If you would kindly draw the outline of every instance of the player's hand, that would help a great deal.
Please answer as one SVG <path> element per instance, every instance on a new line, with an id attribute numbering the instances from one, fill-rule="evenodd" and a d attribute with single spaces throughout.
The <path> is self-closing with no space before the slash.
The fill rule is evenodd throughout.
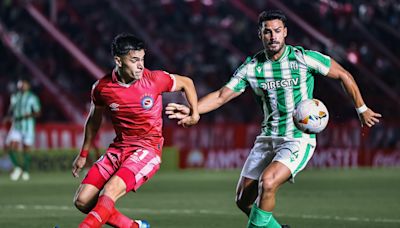
<path id="1" fill-rule="evenodd" d="M 179 121 L 178 120 L 178 125 L 180 125 L 184 127 L 189 127 L 193 125 L 197 124 L 200 118 L 200 116 L 197 112 L 196 114 L 193 114 L 184 118 Z"/>
<path id="2" fill-rule="evenodd" d="M 165 110 L 165 114 L 168 116 L 169 119 L 175 119 L 182 120 L 185 118 L 189 117 L 190 113 L 190 111 L 189 107 L 186 106 L 181 104 L 174 103 L 170 103 L 166 106 Z"/>
<path id="3" fill-rule="evenodd" d="M 80 172 L 83 168 L 86 162 L 86 157 L 82 157 L 79 155 L 77 155 L 77 156 L 73 162 L 72 167 L 72 175 L 75 177 L 79 177 L 79 174 Z"/>
<path id="4" fill-rule="evenodd" d="M 368 108 L 366 111 L 360 114 L 359 115 L 362 127 L 364 125 L 368 125 L 366 126 L 371 127 L 378 123 L 379 123 L 379 118 L 383 116 L 382 115 L 378 113 L 376 113 L 370 109 Z"/>

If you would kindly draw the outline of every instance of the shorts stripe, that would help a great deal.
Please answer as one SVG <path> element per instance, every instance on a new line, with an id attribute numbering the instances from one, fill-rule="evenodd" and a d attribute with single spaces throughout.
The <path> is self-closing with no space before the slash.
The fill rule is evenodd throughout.
<path id="1" fill-rule="evenodd" d="M 154 165 L 159 165 L 159 160 L 158 156 L 156 156 L 145 165 L 135 176 L 136 182 L 139 182 L 140 179 L 144 177 L 142 176 L 147 176 L 153 169 Z"/>
<path id="2" fill-rule="evenodd" d="M 306 150 L 302 160 L 299 165 L 293 173 L 293 176 L 297 174 L 296 173 L 300 170 L 303 170 L 301 169 L 305 167 L 302 166 L 305 166 L 306 162 L 308 159 L 309 154 L 311 146 L 310 144 L 307 144 Z"/>

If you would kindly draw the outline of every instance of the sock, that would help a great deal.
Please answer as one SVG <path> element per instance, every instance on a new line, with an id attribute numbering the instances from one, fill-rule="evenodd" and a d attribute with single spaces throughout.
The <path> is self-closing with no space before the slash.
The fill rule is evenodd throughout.
<path id="1" fill-rule="evenodd" d="M 24 153 L 23 155 L 24 161 L 23 165 L 23 169 L 25 172 L 29 172 L 30 165 L 31 161 L 31 154 L 27 153 Z"/>
<path id="2" fill-rule="evenodd" d="M 133 222 L 134 224 L 133 220 L 123 214 L 116 209 L 114 207 L 114 209 L 111 215 L 107 221 L 107 224 L 113 226 L 113 227 L 126 228 L 132 228 Z"/>
<path id="3" fill-rule="evenodd" d="M 9 156 L 12 163 L 13 163 L 14 167 L 18 167 L 19 166 L 18 162 L 17 153 L 15 151 L 11 150 L 9 152 Z"/>
<path id="4" fill-rule="evenodd" d="M 79 226 L 79 228 L 84 228 L 88 227 L 93 228 L 100 228 L 108 220 L 114 209 L 114 205 L 115 205 L 114 201 L 109 197 L 105 195 L 101 195 L 103 196 L 100 196 L 96 205 L 92 210 L 86 217 Z"/>
<path id="5" fill-rule="evenodd" d="M 272 215 L 272 212 L 268 212 L 261 209 L 255 204 L 254 204 L 251 211 L 248 222 L 247 228 L 281 228 L 281 226 Z"/>

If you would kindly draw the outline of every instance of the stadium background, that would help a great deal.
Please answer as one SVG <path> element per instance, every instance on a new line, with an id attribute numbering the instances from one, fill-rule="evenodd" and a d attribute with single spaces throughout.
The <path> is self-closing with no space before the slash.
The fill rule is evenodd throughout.
<path id="1" fill-rule="evenodd" d="M 400 204 L 397 194 L 400 190 L 398 173 L 400 164 L 400 81 L 398 74 L 400 67 L 400 48 L 397 44 L 400 39 L 400 3 L 394 0 L 364 1 L 314 1 L 198 0 L 122 1 L 102 0 L 68 1 L 62 0 L 19 1 L 1 0 L 0 12 L 0 118 L 6 113 L 10 95 L 15 89 L 15 81 L 21 76 L 29 78 L 42 103 L 43 113 L 38 121 L 32 180 L 25 183 L 8 181 L 8 172 L 11 166 L 3 150 L 0 159 L 0 227 L 51 227 L 58 223 L 62 227 L 74 227 L 82 217 L 72 206 L 71 199 L 78 182 L 68 176 L 71 161 L 81 141 L 82 127 L 87 110 L 91 85 L 113 66 L 110 50 L 110 41 L 119 32 L 130 32 L 143 37 L 147 43 L 146 65 L 150 69 L 159 69 L 190 76 L 194 81 L 200 97 L 224 84 L 247 55 L 257 52 L 263 47 L 257 37 L 257 14 L 262 10 L 271 8 L 284 10 L 288 17 L 288 44 L 299 45 L 331 55 L 353 74 L 368 105 L 384 115 L 382 123 L 371 129 L 360 128 L 352 103 L 335 80 L 316 78 L 315 96 L 325 103 L 331 114 L 331 120 L 326 130 L 318 136 L 318 148 L 306 171 L 300 175 L 298 183 L 285 188 L 279 197 L 283 204 L 277 208 L 278 217 L 296 227 L 400 227 Z M 199 126 L 188 129 L 178 128 L 174 121 L 165 120 L 166 149 L 161 173 L 137 195 L 126 197 L 124 206 L 127 213 L 147 217 L 157 227 L 243 227 L 246 219 L 237 210 L 233 202 L 236 178 L 255 137 L 259 132 L 260 112 L 249 91 L 216 111 L 203 115 Z M 98 146 L 104 149 L 113 138 L 112 126 L 106 121 L 99 134 Z M 179 93 L 165 95 L 164 102 L 185 100 Z M 3 148 L 8 126 L 0 126 L 0 147 Z M 188 218 L 181 221 L 181 214 Z"/>

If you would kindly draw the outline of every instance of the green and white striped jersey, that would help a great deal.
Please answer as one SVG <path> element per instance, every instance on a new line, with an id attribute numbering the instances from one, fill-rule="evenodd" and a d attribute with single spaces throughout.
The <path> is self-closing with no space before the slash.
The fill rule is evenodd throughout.
<path id="1" fill-rule="evenodd" d="M 261 51 L 252 58 L 248 57 L 246 61 L 238 68 L 226 86 L 236 92 L 243 92 L 248 85 L 251 87 L 263 112 L 264 118 L 262 125 L 262 136 L 278 136 L 292 138 L 310 137 L 314 139 L 315 135 L 310 135 L 303 133 L 295 127 L 292 117 L 293 112 L 296 104 L 303 100 L 313 98 L 314 80 L 314 75 L 327 75 L 329 71 L 331 63 L 330 57 L 315 51 L 305 50 L 302 47 L 286 45 L 284 53 L 278 60 L 274 61 L 268 59 L 264 51 Z"/>
<path id="2" fill-rule="evenodd" d="M 11 95 L 10 102 L 11 113 L 13 121 L 12 124 L 12 128 L 22 132 L 33 132 L 35 127 L 35 118 L 33 117 L 26 118 L 20 119 L 19 118 L 36 112 L 40 112 L 41 106 L 38 97 L 30 91 L 24 92 L 18 92 Z"/>

